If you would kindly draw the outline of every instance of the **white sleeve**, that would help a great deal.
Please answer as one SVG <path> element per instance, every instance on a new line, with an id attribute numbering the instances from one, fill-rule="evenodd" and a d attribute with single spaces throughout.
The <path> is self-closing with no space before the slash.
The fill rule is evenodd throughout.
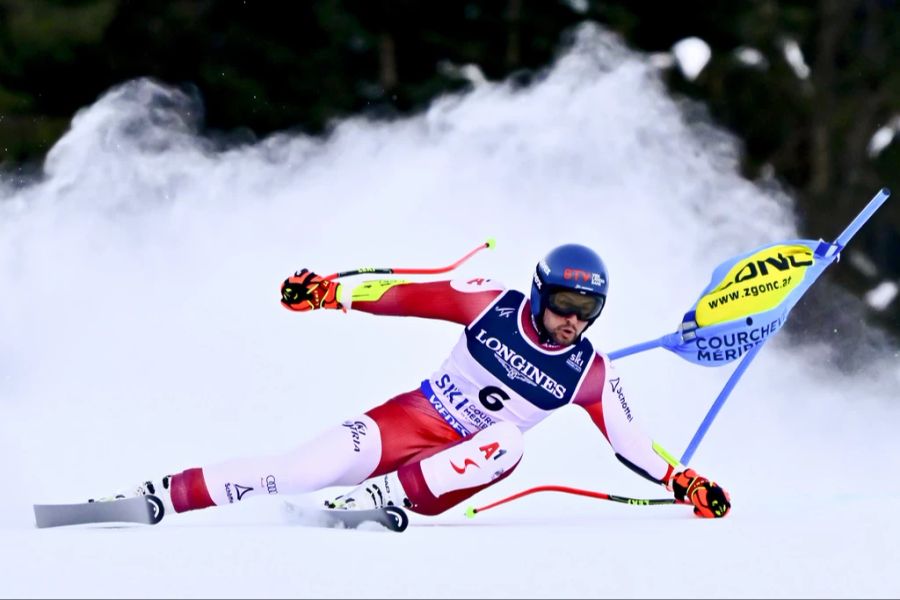
<path id="1" fill-rule="evenodd" d="M 605 426 L 609 441 L 618 458 L 633 470 L 647 477 L 660 482 L 664 481 L 671 472 L 669 468 L 678 466 L 678 461 L 672 457 L 660 446 L 647 436 L 639 426 L 635 413 L 629 405 L 626 393 L 620 376 L 613 367 L 608 358 L 604 356 L 606 362 L 605 379 L 603 387 L 602 407 Z"/>

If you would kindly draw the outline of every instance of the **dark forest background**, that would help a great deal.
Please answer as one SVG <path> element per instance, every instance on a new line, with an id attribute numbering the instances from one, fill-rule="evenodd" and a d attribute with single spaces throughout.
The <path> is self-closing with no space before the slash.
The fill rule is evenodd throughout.
<path id="1" fill-rule="evenodd" d="M 203 97 L 205 131 L 235 144 L 253 140 L 275 131 L 293 130 L 325 135 L 332 121 L 356 113 L 386 119 L 421 109 L 436 95 L 471 85 L 457 67 L 474 63 L 490 81 L 511 78 L 523 86 L 555 58 L 573 25 L 589 19 L 620 33 L 631 47 L 646 52 L 669 52 L 677 41 L 695 35 L 711 46 L 712 58 L 698 77 L 689 80 L 677 67 L 663 71 L 673 94 L 700 100 L 715 121 L 744 140 L 743 171 L 750 180 L 775 179 L 798 200 L 804 237 L 833 239 L 878 189 L 886 186 L 900 194 L 900 138 L 874 153 L 870 148 L 875 132 L 900 132 L 900 11 L 897 0 L 849 0 L 690 2 L 567 0 L 331 0 L 280 2 L 257 0 L 81 0 L 0 0 L 0 177 L 25 180 L 39 174 L 43 156 L 67 128 L 77 109 L 88 106 L 113 85 L 144 75 L 191 89 Z M 834 270 L 838 283 L 858 297 L 884 279 L 900 282 L 900 198 L 894 196 L 852 241 L 873 263 Z M 900 334 L 900 299 L 865 316 Z M 786 57 L 785 48 L 794 40 L 810 70 L 808 77 L 799 76 Z M 737 59 L 741 49 L 755 49 L 763 60 L 755 67 Z"/>

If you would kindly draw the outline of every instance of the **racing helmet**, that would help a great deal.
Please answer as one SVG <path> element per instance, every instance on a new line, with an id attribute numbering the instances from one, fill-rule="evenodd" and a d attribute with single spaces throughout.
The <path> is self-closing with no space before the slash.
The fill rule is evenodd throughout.
<path id="1" fill-rule="evenodd" d="M 548 308 L 555 313 L 564 316 L 574 314 L 591 325 L 600 314 L 605 305 L 608 287 L 608 275 L 606 267 L 599 255 L 588 247 L 578 244 L 565 244 L 550 251 L 536 266 L 532 283 L 530 300 L 533 320 L 543 334 L 543 311 Z"/>

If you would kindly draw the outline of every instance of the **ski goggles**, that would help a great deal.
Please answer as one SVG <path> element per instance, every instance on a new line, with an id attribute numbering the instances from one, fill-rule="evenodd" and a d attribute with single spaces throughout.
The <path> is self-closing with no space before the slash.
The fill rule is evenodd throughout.
<path id="1" fill-rule="evenodd" d="M 574 315 L 581 321 L 591 321 L 597 318 L 602 311 L 605 301 L 605 296 L 585 294 L 570 290 L 550 291 L 547 297 L 547 307 L 554 313 L 563 317 Z"/>

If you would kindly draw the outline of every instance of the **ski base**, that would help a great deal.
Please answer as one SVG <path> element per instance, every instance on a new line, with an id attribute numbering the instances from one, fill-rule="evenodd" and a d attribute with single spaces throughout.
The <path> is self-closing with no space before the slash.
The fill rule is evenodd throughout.
<path id="1" fill-rule="evenodd" d="M 285 508 L 291 519 L 305 525 L 334 528 L 356 529 L 363 525 L 370 523 L 378 524 L 394 532 L 404 532 L 409 524 L 409 518 L 405 511 L 398 507 L 390 506 L 379 509 L 363 510 L 328 509 L 305 508 L 289 503 L 285 503 Z"/>
<path id="2" fill-rule="evenodd" d="M 44 528 L 84 524 L 115 523 L 131 523 L 151 525 L 159 523 L 162 519 L 164 511 L 161 500 L 152 494 L 131 498 L 109 501 L 68 504 L 44 504 L 34 505 L 35 523 L 38 528 Z"/>

